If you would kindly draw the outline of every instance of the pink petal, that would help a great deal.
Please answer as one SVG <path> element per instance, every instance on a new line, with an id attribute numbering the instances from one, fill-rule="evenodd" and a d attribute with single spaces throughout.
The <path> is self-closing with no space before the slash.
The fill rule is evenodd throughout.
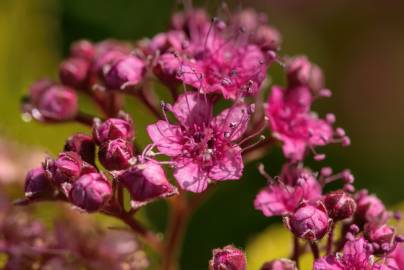
<path id="1" fill-rule="evenodd" d="M 301 190 L 296 190 L 290 186 L 286 186 L 280 183 L 272 184 L 262 190 L 258 193 L 254 202 L 254 207 L 258 210 L 262 211 L 265 216 L 281 216 L 289 213 L 295 210 L 298 205 L 302 199 L 302 194 Z"/>
<path id="2" fill-rule="evenodd" d="M 223 111 L 217 116 L 216 116 L 213 121 L 215 127 L 222 130 L 224 134 L 226 132 L 230 134 L 229 139 L 233 141 L 239 139 L 243 135 L 247 128 L 250 117 L 248 110 L 248 106 L 244 104 L 239 104 L 232 107 Z M 234 124 L 234 128 L 229 127 Z"/>
<path id="3" fill-rule="evenodd" d="M 284 139 L 280 139 L 284 142 L 283 146 L 283 150 L 284 154 L 287 158 L 295 161 L 302 160 L 304 156 L 306 148 L 306 144 L 303 140 L 290 138 L 282 138 Z"/>
<path id="4" fill-rule="evenodd" d="M 212 116 L 212 105 L 203 95 L 193 92 L 187 92 L 180 96 L 177 100 L 172 109 L 172 111 L 175 115 L 179 122 L 185 126 L 191 126 L 195 124 L 200 125 L 204 123 L 208 123 Z"/>
<path id="5" fill-rule="evenodd" d="M 326 256 L 328 257 L 323 257 L 319 259 L 317 259 L 314 263 L 314 270 L 347 270 L 341 263 L 337 261 L 337 259 L 333 256 Z"/>
<path id="6" fill-rule="evenodd" d="M 208 180 L 206 172 L 201 169 L 199 165 L 195 163 L 191 160 L 187 159 L 188 160 L 182 160 L 179 162 L 177 164 L 173 174 L 181 188 L 185 190 L 197 193 L 203 192 L 207 188 L 208 184 Z"/>
<path id="7" fill-rule="evenodd" d="M 241 148 L 237 146 L 232 146 L 227 149 L 223 154 L 222 158 L 210 169 L 209 173 L 209 177 L 214 180 L 218 181 L 231 180 L 235 180 L 239 179 L 242 175 L 244 166 L 241 153 Z"/>
<path id="8" fill-rule="evenodd" d="M 170 124 L 166 121 L 159 120 L 157 123 L 149 125 L 147 129 L 148 134 L 151 139 L 156 145 L 159 151 L 166 155 L 171 156 L 176 156 L 181 154 L 182 146 L 182 134 L 181 130 L 179 126 Z"/>

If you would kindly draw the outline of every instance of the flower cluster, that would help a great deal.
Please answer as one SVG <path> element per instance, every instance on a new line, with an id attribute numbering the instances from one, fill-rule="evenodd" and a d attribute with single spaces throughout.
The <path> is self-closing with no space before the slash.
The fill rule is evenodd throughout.
<path id="1" fill-rule="evenodd" d="M 102 270 L 112 269 L 121 270 L 128 269 L 139 270 L 146 269 L 149 265 L 148 259 L 139 244 L 131 233 L 120 231 L 104 231 L 95 224 L 86 222 L 79 216 L 73 214 L 69 211 L 64 211 L 64 217 L 54 223 L 51 230 L 41 221 L 33 217 L 32 210 L 14 208 L 4 194 L 0 194 L 0 244 L 1 252 L 8 255 L 3 269 L 18 270 L 25 269 L 29 270 L 40 269 L 48 270 L 57 269 L 71 270 L 76 269 L 98 269 Z"/>
<path id="2" fill-rule="evenodd" d="M 227 16 L 210 18 L 203 9 L 187 9 L 173 15 L 169 29 L 150 38 L 131 43 L 109 40 L 96 43 L 84 40 L 73 43 L 69 56 L 61 63 L 59 70 L 59 83 L 45 79 L 32 84 L 23 105 L 24 119 L 33 119 L 46 123 L 75 121 L 90 127 L 88 134 L 78 133 L 68 138 L 62 152 L 56 158 L 48 157 L 41 166 L 28 172 L 25 184 L 25 204 L 45 200 L 55 200 L 67 202 L 84 212 L 96 212 L 118 218 L 132 229 L 142 241 L 161 254 L 163 270 L 175 269 L 180 240 L 187 219 L 214 184 L 229 180 L 239 180 L 243 177 L 245 163 L 261 157 L 274 142 L 280 141 L 286 161 L 279 176 L 271 178 L 261 164 L 259 171 L 269 182 L 256 196 L 254 207 L 268 217 L 281 216 L 295 239 L 295 247 L 291 258 L 268 262 L 261 268 L 267 270 L 298 269 L 300 255 L 310 246 L 315 258 L 314 270 L 347 269 L 401 269 L 403 251 L 398 244 L 403 240 L 387 222 L 392 216 L 378 198 L 363 191 L 356 192 L 353 185 L 354 178 L 348 169 L 334 175 L 330 167 L 325 167 L 318 173 L 304 166 L 304 161 L 311 153 L 316 161 L 325 160 L 325 154 L 316 152 L 317 147 L 333 143 L 349 146 L 350 140 L 342 128 L 334 128 L 335 116 L 331 113 L 322 118 L 312 111 L 312 103 L 322 97 L 331 97 L 331 91 L 326 88 L 321 69 L 303 56 L 280 57 L 281 38 L 278 31 L 268 24 L 265 16 L 249 9 Z M 172 211 L 170 218 L 173 225 L 162 238 L 141 225 L 134 216 L 138 209 L 157 199 L 167 199 Z M 135 139 L 135 120 L 123 111 L 126 97 L 136 97 L 156 120 L 145 128 L 152 143 L 142 146 Z M 209 266 L 212 270 L 246 270 L 246 258 L 242 251 L 230 245 L 214 251 Z M 267 83 L 267 72 L 272 64 L 281 64 L 288 80 L 285 87 L 273 86 L 265 105 L 261 102 Z M 78 105 L 78 95 L 85 95 L 92 99 L 99 108 L 99 116 L 82 112 Z M 171 95 L 171 101 L 161 101 L 153 87 L 157 83 L 163 85 Z M 325 193 L 324 186 L 339 179 L 342 183 L 342 189 Z M 335 229 L 341 229 L 340 239 L 334 240 Z M 328 238 L 322 258 L 323 246 L 320 239 Z M 126 202 L 126 196 L 130 197 L 130 206 Z"/>

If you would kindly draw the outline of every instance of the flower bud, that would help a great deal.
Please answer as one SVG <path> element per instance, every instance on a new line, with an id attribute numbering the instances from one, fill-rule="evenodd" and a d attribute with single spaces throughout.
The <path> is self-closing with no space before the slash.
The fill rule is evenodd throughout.
<path id="1" fill-rule="evenodd" d="M 36 195 L 44 196 L 53 194 L 53 187 L 45 171 L 42 167 L 41 167 L 30 170 L 27 174 L 25 180 L 25 196 L 29 198 L 30 197 Z"/>
<path id="2" fill-rule="evenodd" d="M 396 244 L 395 237 L 396 236 L 394 228 L 385 224 L 381 225 L 376 224 L 372 223 L 367 223 L 364 230 L 364 234 L 366 238 L 372 244 L 375 253 L 379 254 L 386 253 L 391 251 L 395 248 Z"/>
<path id="3" fill-rule="evenodd" d="M 316 205 L 310 205 L 303 203 L 299 206 L 291 216 L 284 219 L 285 223 L 290 231 L 298 237 L 304 239 L 312 241 L 321 239 L 329 230 L 330 222 L 325 206 L 321 202 Z"/>
<path id="4" fill-rule="evenodd" d="M 177 193 L 176 189 L 168 180 L 162 167 L 156 161 L 147 161 L 147 162 L 134 166 L 130 168 L 118 176 L 118 181 L 127 188 L 132 198 L 132 206 L 136 208 L 147 203 L 148 202 L 158 198 L 162 198 L 171 196 Z"/>
<path id="5" fill-rule="evenodd" d="M 81 172 L 82 165 L 82 161 L 80 157 L 77 153 L 73 152 L 61 152 L 56 160 L 47 160 L 44 166 L 46 171 L 54 183 L 59 184 L 66 182 L 72 182 L 76 180 L 80 176 Z"/>
<path id="6" fill-rule="evenodd" d="M 56 83 L 46 79 L 42 79 L 42 80 L 37 81 L 30 86 L 29 89 L 29 98 L 31 103 L 36 105 L 41 99 L 41 98 L 46 91 L 48 89 Z"/>
<path id="7" fill-rule="evenodd" d="M 329 216 L 335 221 L 342 220 L 351 217 L 355 213 L 356 207 L 356 203 L 354 199 L 348 194 L 341 190 L 337 190 L 326 195 L 324 199 L 324 203 L 327 209 Z"/>
<path id="8" fill-rule="evenodd" d="M 78 101 L 77 96 L 73 89 L 63 86 L 58 85 L 54 85 L 47 89 L 40 98 L 35 109 L 38 111 L 38 115 L 33 114 L 34 118 L 43 121 L 63 121 L 70 120 L 74 118 L 78 110 Z"/>
<path id="9" fill-rule="evenodd" d="M 87 84 L 89 75 L 90 67 L 90 63 L 88 60 L 81 58 L 69 58 L 62 62 L 59 68 L 59 74 L 60 80 L 63 84 L 74 88 L 81 89 L 85 89 Z"/>
<path id="10" fill-rule="evenodd" d="M 94 46 L 90 41 L 86 40 L 80 40 L 74 43 L 73 43 L 70 49 L 70 53 L 72 57 L 75 57 L 84 59 L 89 60 L 93 60 L 95 56 L 95 51 L 96 51 Z"/>
<path id="11" fill-rule="evenodd" d="M 357 195 L 356 201 L 357 205 L 356 217 L 363 223 L 369 222 L 384 223 L 388 218 L 388 214 L 384 205 L 381 200 L 374 195 L 370 195 L 365 191 L 360 191 Z"/>
<path id="12" fill-rule="evenodd" d="M 108 88 L 113 89 L 122 89 L 128 86 L 133 86 L 139 84 L 142 80 L 144 76 L 145 70 L 145 65 L 142 60 L 135 56 L 126 56 L 128 57 L 121 58 L 115 61 L 110 68 L 104 75 L 104 79 L 106 84 Z"/>
<path id="13" fill-rule="evenodd" d="M 100 53 L 100 54 L 95 62 L 94 69 L 97 75 L 104 79 L 104 75 L 111 69 L 112 64 L 116 61 L 125 57 L 126 57 L 126 54 L 119 50 L 105 50 L 104 52 Z"/>
<path id="14" fill-rule="evenodd" d="M 133 157 L 133 147 L 131 143 L 123 139 L 115 139 L 102 144 L 98 153 L 99 160 L 104 167 L 109 170 L 122 170 L 128 168 L 131 164 L 131 160 Z"/>
<path id="15" fill-rule="evenodd" d="M 134 130 L 132 122 L 129 118 L 125 119 L 117 118 L 110 118 L 102 123 L 95 123 L 93 130 L 93 136 L 96 143 L 101 144 L 106 142 L 110 140 L 118 139 L 122 139 L 130 141 L 134 139 Z"/>
<path id="16" fill-rule="evenodd" d="M 261 270 L 297 270 L 296 264 L 294 261 L 287 259 L 277 259 L 279 260 L 274 260 L 270 262 L 265 263 L 261 268 Z"/>
<path id="17" fill-rule="evenodd" d="M 269 50 L 276 51 L 280 48 L 281 40 L 281 36 L 278 30 L 270 26 L 266 25 L 263 25 L 259 26 L 255 35 L 255 42 L 261 49 L 265 50 Z"/>
<path id="18" fill-rule="evenodd" d="M 89 212 L 94 212 L 102 208 L 105 204 L 112 196 L 112 188 L 110 183 L 103 174 L 97 173 L 91 173 L 83 175 L 74 183 L 69 196 L 70 201 L 75 205 Z"/>
<path id="19" fill-rule="evenodd" d="M 246 257 L 244 253 L 240 250 L 231 245 L 227 245 L 222 249 L 213 249 L 213 256 L 209 263 L 209 270 L 246 270 Z"/>
<path id="20" fill-rule="evenodd" d="M 178 58 L 172 53 L 166 53 L 161 55 L 158 59 L 156 64 L 153 70 L 155 75 L 162 81 L 167 84 L 170 85 L 174 85 L 174 86 L 178 84 L 177 73 L 180 66 L 180 62 Z"/>
<path id="21" fill-rule="evenodd" d="M 93 140 L 92 136 L 87 135 L 82 133 L 78 133 L 68 138 L 66 142 L 64 147 L 64 151 L 71 151 L 79 154 L 83 160 L 91 164 L 94 164 L 95 158 L 95 144 Z"/>
<path id="22" fill-rule="evenodd" d="M 314 91 L 318 92 L 324 88 L 324 81 L 323 74 L 320 68 L 316 65 L 312 63 L 304 56 L 300 56 L 289 59 L 286 64 L 286 68 L 288 81 L 289 86 L 293 87 L 294 86 L 305 85 L 310 87 Z"/>

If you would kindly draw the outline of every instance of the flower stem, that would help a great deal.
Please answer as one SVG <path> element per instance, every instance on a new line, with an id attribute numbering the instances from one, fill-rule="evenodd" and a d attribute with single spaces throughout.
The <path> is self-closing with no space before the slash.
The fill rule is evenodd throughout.
<path id="1" fill-rule="evenodd" d="M 326 253 L 328 255 L 330 255 L 332 252 L 334 236 L 334 233 L 335 227 L 334 222 L 331 226 L 330 230 L 329 230 L 327 242 Z"/>
<path id="2" fill-rule="evenodd" d="M 319 257 L 319 249 L 317 243 L 313 241 L 311 241 L 309 242 L 310 246 L 314 259 L 318 259 Z"/>
<path id="3" fill-rule="evenodd" d="M 74 120 L 75 121 L 77 122 L 91 127 L 93 124 L 94 115 L 93 117 L 92 115 L 82 112 L 78 112 Z"/>
<path id="4" fill-rule="evenodd" d="M 177 260 L 179 253 L 180 246 L 184 235 L 190 214 L 191 214 L 187 204 L 186 195 L 183 193 L 178 196 L 172 199 L 172 209 L 171 213 L 170 222 L 166 235 L 166 243 L 165 250 L 163 254 L 162 269 L 165 270 L 172 270 L 177 269 Z"/>
<path id="5" fill-rule="evenodd" d="M 291 258 L 296 264 L 296 266 L 299 270 L 299 265 L 300 249 L 299 241 L 298 237 L 294 236 L 293 237 L 293 252 Z"/>

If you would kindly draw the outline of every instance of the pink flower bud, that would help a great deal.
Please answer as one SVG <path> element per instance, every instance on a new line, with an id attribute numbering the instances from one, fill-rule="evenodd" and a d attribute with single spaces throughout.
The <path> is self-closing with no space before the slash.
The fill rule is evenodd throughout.
<path id="1" fill-rule="evenodd" d="M 180 60 L 172 53 L 165 53 L 160 56 L 157 60 L 157 62 L 153 70 L 155 75 L 162 81 L 167 84 L 170 85 L 174 85 L 174 86 L 178 84 L 179 80 L 176 78 L 178 70 L 180 66 Z"/>
<path id="2" fill-rule="evenodd" d="M 357 196 L 356 203 L 357 201 L 357 206 L 356 217 L 362 222 L 379 222 L 381 223 L 386 221 L 388 217 L 388 214 L 384 205 L 381 200 L 374 195 L 370 195 L 365 191 L 360 191 Z"/>
<path id="3" fill-rule="evenodd" d="M 81 172 L 82 165 L 82 161 L 80 157 L 77 153 L 73 152 L 61 152 L 56 160 L 48 160 L 45 164 L 45 169 L 48 174 L 54 183 L 59 184 L 66 182 L 72 182 L 76 180 L 80 176 Z"/>
<path id="4" fill-rule="evenodd" d="M 246 270 L 246 257 L 244 253 L 240 250 L 231 245 L 227 245 L 222 249 L 213 249 L 213 256 L 209 263 L 209 270 Z"/>
<path id="5" fill-rule="evenodd" d="M 130 168 L 118 176 L 118 181 L 126 187 L 131 195 L 132 199 L 132 206 L 136 208 L 147 203 L 148 202 L 158 198 L 162 198 L 171 196 L 177 193 L 176 189 L 168 180 L 162 167 L 156 161 L 147 161 L 147 162 L 134 166 Z"/>
<path id="6" fill-rule="evenodd" d="M 385 253 L 391 251 L 395 248 L 396 244 L 395 238 L 396 234 L 394 228 L 385 224 L 381 225 L 376 224 L 372 223 L 365 224 L 364 234 L 367 240 L 372 243 L 374 248 L 375 248 L 374 252 L 380 254 Z"/>
<path id="7" fill-rule="evenodd" d="M 266 50 L 276 51 L 280 48 L 281 40 L 281 36 L 278 30 L 270 26 L 266 25 L 262 25 L 258 27 L 258 28 L 255 35 L 255 42 L 261 49 Z"/>
<path id="8" fill-rule="evenodd" d="M 115 139 L 102 144 L 98 153 L 99 160 L 104 167 L 109 170 L 122 170 L 128 168 L 131 164 L 131 160 L 133 157 L 133 147 L 131 143 L 123 139 Z"/>
<path id="9" fill-rule="evenodd" d="M 261 270 L 297 270 L 297 267 L 295 262 L 291 260 L 287 259 L 277 259 L 279 260 L 274 260 L 270 262 L 265 263 L 261 268 Z"/>
<path id="10" fill-rule="evenodd" d="M 121 58 L 113 63 L 113 64 L 110 68 L 104 75 L 105 82 L 108 88 L 115 89 L 122 89 L 128 86 L 133 86 L 139 84 L 143 79 L 145 71 L 145 65 L 142 60 L 135 56 L 126 56 L 128 57 Z"/>
<path id="11" fill-rule="evenodd" d="M 53 187 L 45 171 L 42 167 L 41 167 L 30 170 L 27 174 L 25 180 L 25 195 L 26 197 L 30 197 L 36 195 L 44 196 L 51 195 L 53 192 Z"/>
<path id="12" fill-rule="evenodd" d="M 127 119 L 115 118 L 110 118 L 104 122 L 100 124 L 101 123 L 95 123 L 93 130 L 93 136 L 96 143 L 101 144 L 110 140 L 118 139 L 122 139 L 130 141 L 134 139 L 134 130 L 132 122 L 129 116 Z"/>
<path id="13" fill-rule="evenodd" d="M 93 140 L 92 136 L 87 135 L 82 133 L 78 133 L 68 138 L 66 142 L 64 147 L 64 151 L 70 151 L 75 152 L 79 154 L 83 160 L 91 164 L 94 164 L 95 158 L 95 144 Z"/>
<path id="14" fill-rule="evenodd" d="M 59 75 L 60 79 L 63 84 L 74 88 L 81 89 L 85 89 L 87 84 L 89 80 L 90 62 L 88 60 L 81 58 L 69 58 L 62 62 L 59 68 Z"/>
<path id="15" fill-rule="evenodd" d="M 30 86 L 29 89 L 29 98 L 31 103 L 35 105 L 41 100 L 41 98 L 46 91 L 48 89 L 56 83 L 46 79 L 42 79 L 42 80 L 37 81 Z"/>
<path id="16" fill-rule="evenodd" d="M 94 46 L 90 41 L 86 40 L 80 40 L 74 43 L 73 43 L 70 49 L 70 53 L 72 57 L 82 58 L 88 60 L 93 60 L 95 56 L 95 51 L 96 51 Z"/>
<path id="17" fill-rule="evenodd" d="M 126 55 L 126 54 L 119 50 L 106 50 L 106 51 L 100 54 L 97 58 L 95 62 L 94 69 L 97 75 L 101 77 L 103 79 L 105 79 L 105 74 L 107 74 L 111 68 L 113 63 L 127 56 Z"/>
<path id="18" fill-rule="evenodd" d="M 102 208 L 112 195 L 112 188 L 110 183 L 103 174 L 97 173 L 90 173 L 83 175 L 74 183 L 69 196 L 70 201 L 75 205 L 89 212 L 94 212 Z"/>
<path id="19" fill-rule="evenodd" d="M 290 217 L 285 217 L 285 222 L 287 226 L 297 237 L 312 241 L 321 239 L 329 230 L 330 220 L 327 214 L 325 206 L 320 202 L 317 206 L 305 204 L 301 204 Z"/>
<path id="20" fill-rule="evenodd" d="M 324 81 L 323 74 L 320 68 L 316 65 L 312 63 L 304 56 L 298 56 L 288 60 L 286 64 L 286 68 L 288 80 L 288 83 L 290 87 L 302 85 L 308 86 L 312 90 L 316 92 L 320 92 L 324 87 Z"/>
<path id="21" fill-rule="evenodd" d="M 356 203 L 354 199 L 348 194 L 341 190 L 337 190 L 326 195 L 324 199 L 324 203 L 328 211 L 329 216 L 335 221 L 342 220 L 351 217 L 355 213 L 356 207 Z"/>
<path id="22" fill-rule="evenodd" d="M 77 112 L 78 108 L 78 101 L 77 96 L 74 90 L 70 88 L 63 86 L 58 85 L 54 85 L 47 89 L 40 98 L 37 105 L 35 109 L 38 111 L 39 115 L 35 115 L 33 112 L 33 116 L 39 120 L 59 121 L 63 121 L 70 120 L 74 118 Z"/>

